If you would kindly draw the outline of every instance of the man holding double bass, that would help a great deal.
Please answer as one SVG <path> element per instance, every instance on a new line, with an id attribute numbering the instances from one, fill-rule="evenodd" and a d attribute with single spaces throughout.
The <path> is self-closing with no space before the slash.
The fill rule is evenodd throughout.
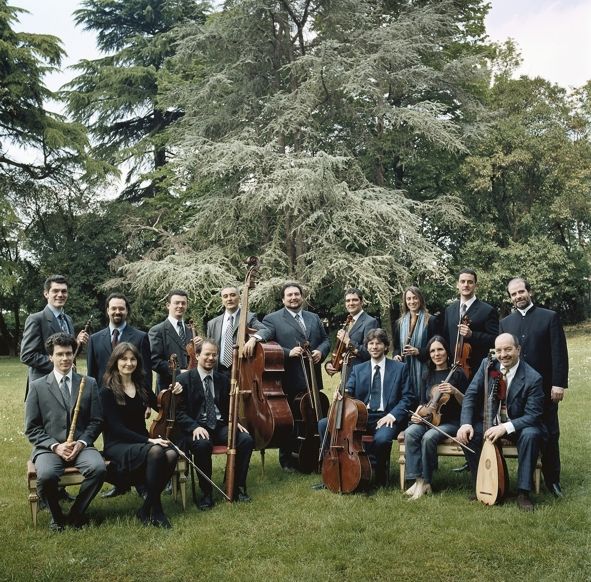
<path id="1" fill-rule="evenodd" d="M 475 453 L 464 450 L 475 484 L 477 474 L 483 439 L 490 439 L 493 443 L 502 438 L 507 438 L 516 444 L 518 452 L 517 502 L 520 509 L 527 511 L 533 511 L 533 504 L 529 496 L 532 487 L 534 470 L 545 435 L 542 419 L 544 395 L 541 376 L 519 356 L 521 351 L 518 339 L 510 333 L 503 333 L 495 339 L 495 352 L 497 360 L 490 367 L 487 359 L 483 360 L 467 390 L 463 401 L 460 421 L 461 425 L 456 438 L 462 443 L 471 447 Z M 494 381 L 500 378 L 506 385 L 506 395 L 495 407 L 496 414 L 495 423 L 483 433 L 483 418 L 485 391 L 485 385 L 491 387 Z M 488 383 L 484 380 L 488 374 Z"/>

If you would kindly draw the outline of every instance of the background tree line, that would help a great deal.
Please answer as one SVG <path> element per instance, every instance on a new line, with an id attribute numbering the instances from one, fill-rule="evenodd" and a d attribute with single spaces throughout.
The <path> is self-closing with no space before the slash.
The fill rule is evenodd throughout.
<path id="1" fill-rule="evenodd" d="M 342 313 L 342 289 L 352 285 L 361 287 L 386 327 L 397 314 L 400 291 L 410 283 L 421 285 L 434 312 L 455 296 L 454 273 L 467 264 L 479 271 L 479 296 L 507 311 L 505 283 L 515 273 L 530 278 L 537 300 L 574 322 L 586 317 L 589 306 L 590 145 L 591 82 L 571 92 L 540 78 L 511 78 L 520 56 L 511 40 L 501 46 L 488 42 L 484 22 L 489 5 L 479 0 L 341 0 L 229 0 L 222 4 L 187 0 L 84 0 L 73 16 L 78 25 L 94 32 L 103 57 L 77 63 L 73 80 L 55 95 L 44 86 L 44 73 L 60 67 L 64 53 L 58 37 L 13 32 L 19 10 L 0 0 L 0 328 L 4 351 L 16 351 L 24 315 L 42 306 L 41 283 L 48 274 L 60 271 L 72 280 L 68 311 L 80 325 L 92 314 L 100 320 L 103 300 L 111 289 L 125 290 L 135 299 L 134 323 L 146 327 L 161 317 L 161 300 L 171 287 L 186 287 L 191 294 L 193 315 L 199 321 L 217 312 L 219 286 L 244 279 L 242 260 L 253 253 L 261 257 L 264 269 L 252 298 L 256 310 L 268 311 L 276 308 L 278 287 L 285 278 L 299 279 L 308 287 L 311 306 L 331 320 Z M 49 111 L 50 99 L 66 106 L 65 117 Z M 112 183 L 120 175 L 125 185 L 113 196 Z"/>

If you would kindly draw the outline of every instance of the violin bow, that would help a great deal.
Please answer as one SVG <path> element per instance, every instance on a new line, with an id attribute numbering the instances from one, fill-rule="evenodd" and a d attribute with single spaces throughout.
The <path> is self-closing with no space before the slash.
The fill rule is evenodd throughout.
<path id="1" fill-rule="evenodd" d="M 423 417 L 420 417 L 422 422 L 426 424 L 431 428 L 433 428 L 465 449 L 474 454 L 476 454 L 474 450 L 469 447 L 450 435 L 449 434 L 427 420 Z M 406 409 L 404 410 L 411 415 L 416 414 Z"/>

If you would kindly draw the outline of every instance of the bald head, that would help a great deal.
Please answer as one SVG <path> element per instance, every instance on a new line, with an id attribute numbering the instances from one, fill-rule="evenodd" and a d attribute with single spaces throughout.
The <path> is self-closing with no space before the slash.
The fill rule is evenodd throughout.
<path id="1" fill-rule="evenodd" d="M 508 333 L 502 333 L 495 339 L 495 354 L 501 365 L 508 370 L 518 363 L 520 355 L 520 348 L 518 338 L 512 334 Z"/>

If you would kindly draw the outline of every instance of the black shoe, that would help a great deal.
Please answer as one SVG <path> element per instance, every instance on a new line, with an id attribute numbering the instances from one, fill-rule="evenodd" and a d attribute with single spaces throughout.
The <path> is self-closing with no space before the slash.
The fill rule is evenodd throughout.
<path id="1" fill-rule="evenodd" d="M 457 467 L 452 469 L 453 472 L 459 473 L 470 470 L 469 469 L 469 466 L 467 462 L 465 462 L 461 467 Z"/>
<path id="2" fill-rule="evenodd" d="M 173 488 L 172 487 L 172 480 L 170 480 L 166 485 L 163 492 L 169 495 L 172 495 Z"/>
<path id="3" fill-rule="evenodd" d="M 70 502 L 74 502 L 76 498 L 68 493 L 66 489 L 62 487 L 58 491 L 58 499 L 63 501 Z"/>
<path id="4" fill-rule="evenodd" d="M 237 502 L 249 502 L 251 501 L 251 497 L 247 494 L 246 489 L 243 487 L 238 487 L 234 495 L 234 501 Z"/>
<path id="5" fill-rule="evenodd" d="M 295 473 L 296 471 L 296 469 L 291 465 L 282 465 L 281 467 L 283 471 L 284 471 L 287 473 Z"/>
<path id="6" fill-rule="evenodd" d="M 159 527 L 165 529 L 171 529 L 172 526 L 166 515 L 161 511 L 152 511 L 151 524 L 156 527 Z"/>
<path id="7" fill-rule="evenodd" d="M 147 490 L 144 484 L 139 484 L 135 486 L 136 491 L 138 495 L 139 496 L 145 500 L 147 496 Z"/>
<path id="8" fill-rule="evenodd" d="M 553 483 L 546 487 L 548 488 L 548 489 L 552 494 L 555 498 L 561 499 L 565 496 L 564 495 L 561 488 L 560 483 Z"/>
<path id="9" fill-rule="evenodd" d="M 101 498 L 112 498 L 123 495 L 130 491 L 130 488 L 123 488 L 116 486 L 115 486 L 106 492 L 101 494 Z"/>
<path id="10" fill-rule="evenodd" d="M 142 506 L 137 510 L 136 515 L 136 516 L 141 523 L 145 526 L 149 525 L 150 523 L 150 510 Z"/>
<path id="11" fill-rule="evenodd" d="M 528 492 L 519 492 L 517 498 L 517 504 L 519 508 L 524 511 L 530 512 L 534 510 L 534 506 L 531 500 L 530 500 Z"/>
<path id="12" fill-rule="evenodd" d="M 85 514 L 76 514 L 74 515 L 69 515 L 67 520 L 68 524 L 75 529 L 81 529 L 89 524 L 90 520 Z"/>
<path id="13" fill-rule="evenodd" d="M 198 505 L 199 509 L 202 511 L 211 510 L 214 506 L 214 502 L 210 494 L 207 495 L 203 495 L 200 499 Z"/>
<path id="14" fill-rule="evenodd" d="M 52 518 L 50 522 L 49 527 L 50 531 L 55 532 L 63 532 L 65 528 L 64 523 L 60 521 L 55 520 Z"/>
<path id="15" fill-rule="evenodd" d="M 325 483 L 318 483 L 311 486 L 312 491 L 313 490 L 319 491 L 320 490 L 324 490 L 328 488 L 323 484 Z"/>

